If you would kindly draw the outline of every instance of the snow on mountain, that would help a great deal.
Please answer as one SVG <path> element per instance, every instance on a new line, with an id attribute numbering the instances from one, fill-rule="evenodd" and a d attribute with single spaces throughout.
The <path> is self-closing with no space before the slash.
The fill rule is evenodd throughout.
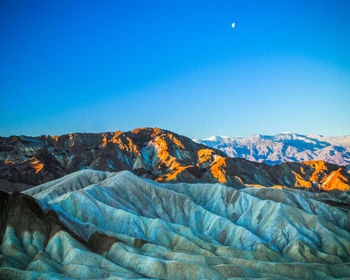
<path id="1" fill-rule="evenodd" d="M 129 132 L 80 133 L 58 136 L 23 137 L 25 136 L 0 137 L 0 190 L 12 191 L 21 190 L 53 180 L 82 169 L 91 169 L 114 172 L 125 170 L 129 170 L 140 176 L 160 182 L 214 183 L 219 182 L 233 187 L 252 185 L 261 185 L 267 187 L 282 186 L 290 188 L 306 188 L 313 191 L 318 190 L 350 190 L 350 176 L 346 169 L 337 165 L 320 161 L 300 163 L 284 163 L 277 165 L 269 166 L 239 158 L 230 158 L 222 151 L 194 142 L 188 138 L 169 131 L 156 128 L 140 128 Z M 264 153 L 265 157 L 269 156 L 277 140 L 273 142 L 271 135 L 268 146 L 262 136 L 256 135 L 244 140 L 246 144 L 240 149 L 250 154 L 248 147 L 260 142 L 259 150 L 254 148 L 260 156 Z M 287 142 L 299 147 L 295 135 L 281 134 L 277 143 L 282 149 L 286 148 L 285 153 L 292 152 L 294 147 L 283 146 Z M 232 142 L 229 137 L 218 136 L 210 139 L 227 147 Z M 314 139 L 304 139 L 303 146 L 316 144 L 322 147 L 327 144 Z"/>
<path id="2" fill-rule="evenodd" d="M 278 164 L 285 161 L 303 161 L 320 160 L 341 165 L 350 165 L 350 136 L 337 136 L 327 137 L 312 134 L 308 135 L 304 135 L 285 132 L 273 136 L 263 135 L 254 135 L 244 138 L 234 138 L 223 136 L 214 136 L 202 140 L 194 139 L 195 142 L 204 144 L 210 147 L 216 148 L 221 150 L 231 157 L 237 157 L 259 162 L 263 162 L 271 165 Z"/>
<path id="3" fill-rule="evenodd" d="M 0 230 L 2 242 L 0 249 L 0 279 L 151 279 L 231 279 L 235 278 L 294 279 L 325 279 L 350 277 L 349 265 L 350 259 L 350 197 L 348 193 L 313 193 L 296 190 L 253 188 L 238 189 L 220 184 L 159 183 L 139 177 L 129 171 L 113 172 L 82 170 L 25 191 L 25 194 L 15 193 L 11 195 L 0 191 Z"/>

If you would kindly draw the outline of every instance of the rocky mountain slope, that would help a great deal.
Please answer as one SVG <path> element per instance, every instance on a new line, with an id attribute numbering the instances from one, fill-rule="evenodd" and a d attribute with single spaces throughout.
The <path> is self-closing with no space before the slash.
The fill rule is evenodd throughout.
<path id="1" fill-rule="evenodd" d="M 159 183 L 138 177 L 129 171 L 115 173 L 90 170 L 83 170 L 27 190 L 25 194 L 15 193 L 11 195 L 0 191 L 0 228 L 2 244 L 0 248 L 0 279 L 181 279 L 232 279 L 241 278 L 258 279 L 329 279 L 350 277 L 350 218 L 349 214 L 350 198 L 346 192 L 340 193 L 343 204 L 339 206 L 331 206 L 339 198 L 328 192 L 314 193 L 297 190 L 254 188 L 239 189 L 218 184 Z"/>
<path id="2" fill-rule="evenodd" d="M 340 165 L 350 165 L 350 136 L 345 136 L 325 137 L 318 135 L 303 135 L 291 133 L 283 133 L 274 136 L 260 135 L 253 135 L 246 138 L 233 138 L 222 136 L 215 136 L 202 140 L 194 140 L 195 142 L 204 144 L 221 150 L 231 157 L 245 158 L 252 161 L 261 162 L 268 164 L 279 164 L 283 162 L 318 161 L 324 161 Z"/>
<path id="3" fill-rule="evenodd" d="M 0 138 L 0 177 L 3 190 L 9 191 L 9 186 L 6 181 L 20 185 L 15 187 L 20 190 L 24 189 L 23 184 L 28 184 L 28 188 L 86 168 L 107 171 L 131 170 L 136 174 L 160 182 L 214 183 L 218 182 L 239 188 L 250 186 L 284 188 L 305 188 L 311 190 L 350 190 L 350 175 L 343 167 L 321 161 L 314 161 L 299 163 L 284 163 L 272 166 L 236 158 L 230 158 L 220 150 L 196 143 L 186 137 L 168 131 L 155 128 L 142 128 L 127 132 L 98 133 L 94 134 L 80 133 L 58 136 L 44 136 L 36 137 L 16 136 Z"/>

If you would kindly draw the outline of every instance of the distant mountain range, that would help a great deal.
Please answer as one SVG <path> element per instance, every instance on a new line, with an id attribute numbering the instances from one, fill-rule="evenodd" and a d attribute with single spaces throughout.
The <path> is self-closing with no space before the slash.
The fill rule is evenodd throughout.
<path id="1" fill-rule="evenodd" d="M 340 165 L 350 165 L 350 136 L 340 136 L 326 137 L 319 135 L 304 135 L 292 133 L 283 133 L 272 136 L 262 135 L 254 135 L 244 138 L 238 138 L 222 136 L 215 136 L 202 140 L 194 139 L 195 142 L 204 144 L 210 147 L 219 149 L 231 157 L 242 158 L 253 161 L 259 162 L 263 162 L 270 165 L 279 164 L 283 162 L 289 162 L 312 161 L 319 160 Z"/>
<path id="2" fill-rule="evenodd" d="M 142 128 L 127 132 L 77 133 L 59 136 L 28 137 L 24 136 L 0 137 L 0 279 L 175 279 L 184 280 L 207 279 L 350 279 L 350 175 L 343 166 L 323 161 L 289 162 L 272 165 L 228 156 L 220 150 L 195 142 L 188 138 L 169 131 L 156 128 Z"/>
<path id="3" fill-rule="evenodd" d="M 46 136 L 34 137 L 22 136 L 0 137 L 0 189 L 7 191 L 22 190 L 53 180 L 82 169 L 91 169 L 114 172 L 125 170 L 129 170 L 142 177 L 159 182 L 215 183 L 221 183 L 238 188 L 253 187 L 304 188 L 310 190 L 350 190 L 350 174 L 342 167 L 338 165 L 319 161 L 284 163 L 272 166 L 239 158 L 231 158 L 220 150 L 196 143 L 189 138 L 169 131 L 156 128 L 143 128 L 125 132 L 120 131 L 103 133 L 76 133 L 59 136 Z"/>

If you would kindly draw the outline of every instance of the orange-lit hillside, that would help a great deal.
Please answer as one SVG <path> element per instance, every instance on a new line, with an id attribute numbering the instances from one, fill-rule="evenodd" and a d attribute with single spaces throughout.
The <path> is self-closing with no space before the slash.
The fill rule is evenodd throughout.
<path id="1" fill-rule="evenodd" d="M 220 158 L 215 161 L 214 164 L 212 164 L 210 171 L 213 177 L 220 183 L 226 184 L 228 182 L 227 169 L 226 158 Z"/>
<path id="2" fill-rule="evenodd" d="M 35 169 L 35 173 L 37 173 L 41 171 L 43 169 L 44 165 L 44 164 L 34 157 L 33 157 L 30 159 L 32 167 Z"/>
<path id="3" fill-rule="evenodd" d="M 348 174 L 349 173 L 344 172 L 340 167 L 338 170 L 334 171 L 326 178 L 323 181 L 321 188 L 324 190 L 333 190 L 335 189 L 343 191 L 350 191 L 350 180 Z"/>
<path id="4" fill-rule="evenodd" d="M 344 171 L 342 167 L 320 161 L 315 161 L 299 163 L 283 163 L 279 165 L 272 166 L 237 158 L 229 158 L 221 151 L 194 142 L 189 138 L 164 130 L 156 128 L 140 128 L 129 132 L 85 133 L 75 133 L 59 136 L 44 136 L 36 137 L 14 136 L 0 139 L 1 146 L 4 151 L 0 160 L 0 178 L 12 182 L 34 185 L 46 182 L 81 169 L 89 168 L 114 172 L 124 170 L 133 170 L 137 175 L 161 182 L 188 182 L 192 183 L 201 182 L 214 183 L 218 182 L 239 188 L 248 187 L 277 187 L 300 188 L 312 190 L 349 190 L 350 181 L 348 173 Z"/>
<path id="5" fill-rule="evenodd" d="M 290 164 L 294 167 L 292 173 L 294 176 L 295 183 L 294 187 L 309 188 L 313 188 L 325 190 L 331 190 L 335 189 L 342 190 L 349 190 L 349 175 L 343 168 L 333 164 L 326 163 L 322 161 L 309 161 L 296 164 Z"/>

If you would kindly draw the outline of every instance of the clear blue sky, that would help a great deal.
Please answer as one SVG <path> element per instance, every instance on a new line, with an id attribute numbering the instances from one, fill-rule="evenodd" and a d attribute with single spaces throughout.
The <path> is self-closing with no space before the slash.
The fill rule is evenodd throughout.
<path id="1" fill-rule="evenodd" d="M 214 135 L 245 136 L 252 134 L 274 134 L 285 131 L 331 135 L 350 134 L 350 1 L 321 1 L 161 1 L 58 1 L 0 0 L 0 136 L 19 134 L 33 135 L 126 130 L 146 126 L 165 128 L 196 139 Z M 231 27 L 232 22 L 236 22 L 236 29 Z"/>

